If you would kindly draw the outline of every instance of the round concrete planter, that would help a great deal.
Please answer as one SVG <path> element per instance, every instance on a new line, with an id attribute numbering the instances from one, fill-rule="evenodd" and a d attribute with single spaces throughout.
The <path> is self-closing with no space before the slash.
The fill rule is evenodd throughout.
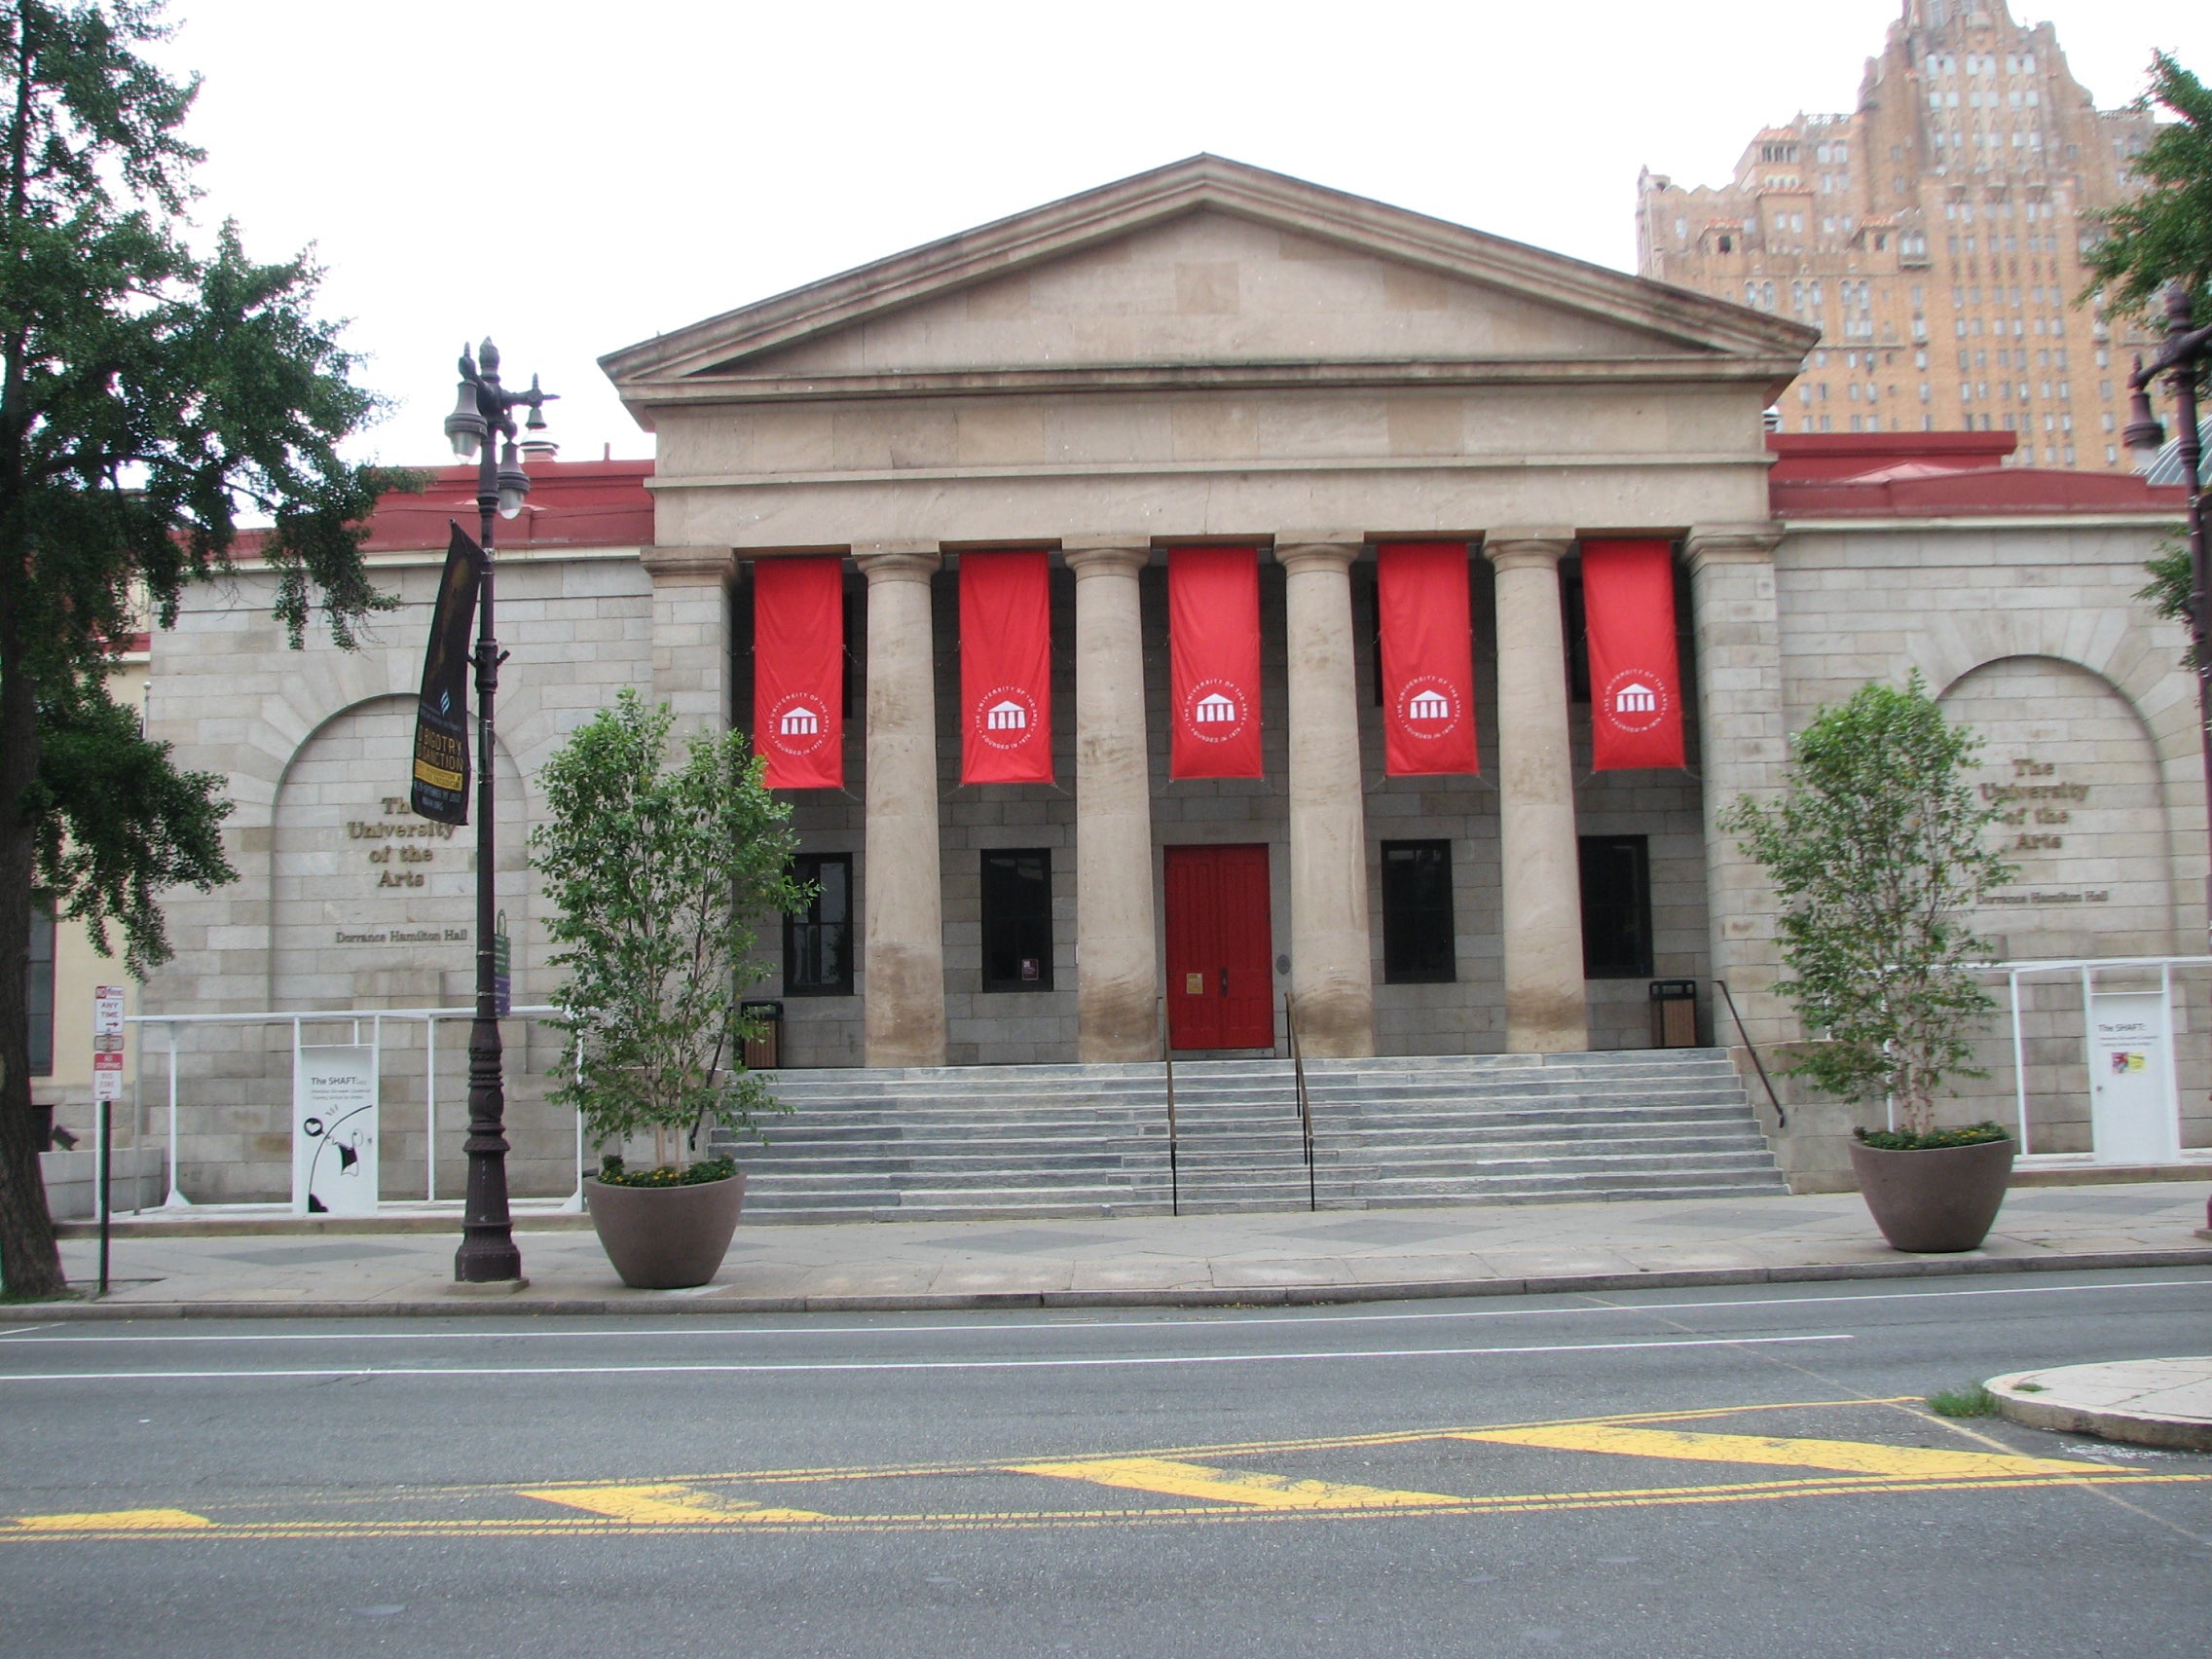
<path id="1" fill-rule="evenodd" d="M 588 1178 L 584 1184 L 589 1211 L 604 1249 L 624 1284 L 638 1289 L 680 1289 L 708 1284 L 719 1268 L 738 1221 L 745 1189 L 745 1174 L 740 1170 L 725 1180 L 664 1188 L 611 1185 Z"/>
<path id="2" fill-rule="evenodd" d="M 1974 1249 L 1984 1240 L 2004 1200 L 2016 1144 L 2009 1139 L 1966 1146 L 1903 1151 L 1873 1148 L 1854 1139 L 1848 1148 L 1861 1192 L 1886 1240 L 1897 1250 L 1921 1253 L 1954 1253 Z"/>

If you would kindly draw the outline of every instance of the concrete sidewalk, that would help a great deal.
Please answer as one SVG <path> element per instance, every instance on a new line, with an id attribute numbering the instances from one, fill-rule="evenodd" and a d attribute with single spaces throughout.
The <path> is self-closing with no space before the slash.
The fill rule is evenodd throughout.
<path id="1" fill-rule="evenodd" d="M 107 1301 L 12 1306 L 0 1310 L 0 1324 L 42 1318 L 536 1312 L 723 1312 L 1304 1303 L 2086 1268 L 2212 1265 L 2200 1189 L 2174 1183 L 2014 1191 L 1983 1249 L 1961 1256 L 1905 1256 L 1885 1246 L 1856 1194 L 1140 1219 L 741 1226 L 718 1279 L 697 1291 L 638 1293 L 621 1286 L 590 1232 L 518 1229 L 529 1287 L 511 1296 L 454 1295 L 450 1278 L 458 1230 L 435 1234 L 119 1237 Z M 72 1237 L 63 1252 L 73 1283 L 89 1290 L 97 1273 L 94 1242 Z"/>
<path id="2" fill-rule="evenodd" d="M 1990 1380 L 1987 1386 L 2007 1418 L 2032 1426 L 2170 1449 L 2212 1451 L 2212 1355 L 2078 1365 L 2011 1374 Z"/>

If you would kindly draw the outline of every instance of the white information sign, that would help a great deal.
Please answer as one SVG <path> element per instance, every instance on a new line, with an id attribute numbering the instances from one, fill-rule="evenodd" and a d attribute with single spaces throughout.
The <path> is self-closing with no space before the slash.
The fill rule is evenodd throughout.
<path id="1" fill-rule="evenodd" d="M 92 1018 L 92 1097 L 95 1103 L 114 1102 L 122 1097 L 125 1002 L 124 988 L 116 985 L 99 985 L 94 988 Z"/>
<path id="2" fill-rule="evenodd" d="M 301 1046 L 295 1051 L 293 1209 L 298 1214 L 366 1215 L 375 1213 L 378 1205 L 378 1055 L 374 1046 Z"/>
<path id="3" fill-rule="evenodd" d="M 2099 992 L 2090 995 L 2089 1056 L 2094 1158 L 2097 1162 L 2134 1165 L 2172 1162 L 2176 1158 L 2177 1104 L 2170 1056 L 2167 998 L 2160 992 Z"/>

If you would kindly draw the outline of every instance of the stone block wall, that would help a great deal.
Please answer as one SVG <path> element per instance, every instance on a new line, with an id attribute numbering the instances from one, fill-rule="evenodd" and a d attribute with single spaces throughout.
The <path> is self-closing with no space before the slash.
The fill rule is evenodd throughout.
<path id="1" fill-rule="evenodd" d="M 312 632 L 303 650 L 291 652 L 269 613 L 271 582 L 254 574 L 189 593 L 175 629 L 154 634 L 148 703 L 148 735 L 173 745 L 178 765 L 221 774 L 235 808 L 224 840 L 240 879 L 212 893 L 177 892 L 165 901 L 176 957 L 148 979 L 142 1009 L 152 1014 L 466 1007 L 474 989 L 474 827 L 444 836 L 407 811 L 414 708 L 442 553 L 373 558 L 373 578 L 402 603 L 362 630 L 361 648 L 345 652 Z M 527 868 L 527 833 L 541 812 L 533 778 L 565 737 L 625 685 L 652 686 L 652 594 L 634 548 L 528 551 L 499 557 L 498 631 L 507 652 L 498 698 L 498 897 L 513 941 L 516 1004 L 544 1001 L 553 991 L 541 905 Z M 180 1185 L 195 1199 L 271 1199 L 289 1196 L 291 1029 L 279 1024 L 180 1027 Z M 518 1021 L 506 1027 L 511 1185 L 518 1195 L 569 1193 L 574 1186 L 573 1118 L 543 1101 L 556 1045 Z M 382 1192 L 392 1198 L 424 1191 L 423 1028 L 391 1025 L 382 1071 Z M 458 1149 L 464 1113 L 464 1022 L 441 1025 L 438 1081 L 441 1145 Z M 147 1100 L 166 1101 L 166 1043 L 157 1032 L 145 1039 Z M 440 1190 L 458 1193 L 461 1159 L 440 1150 Z M 351 1027 L 308 1030 L 309 1042 L 349 1041 Z"/>
<path id="2" fill-rule="evenodd" d="M 1791 731 L 1871 680 L 1899 685 L 1916 668 L 1950 718 L 1972 724 L 1986 741 L 1974 787 L 2005 813 L 1998 844 L 2020 873 L 1975 919 L 1997 959 L 2016 961 L 2202 953 L 2206 892 L 2205 797 L 2193 680 L 2178 666 L 2185 637 L 2134 597 L 2163 528 L 2142 520 L 2076 517 L 1968 522 L 1884 521 L 1793 524 L 1775 554 L 1785 712 Z M 2034 1152 L 2088 1152 L 2091 1142 L 2080 978 L 2068 973 L 2024 980 L 2021 1016 Z M 1940 1114 L 1944 1121 L 2015 1120 L 2015 1072 L 2004 977 L 1989 977 L 2000 1010 L 1975 1045 L 1975 1063 L 1989 1078 L 1955 1080 Z M 2212 1083 L 2212 1041 L 2193 996 L 2175 996 L 2175 1039 L 2186 1147 L 2212 1144 L 2203 1099 Z M 2104 970 L 2098 982 L 2120 989 L 2127 976 Z"/>

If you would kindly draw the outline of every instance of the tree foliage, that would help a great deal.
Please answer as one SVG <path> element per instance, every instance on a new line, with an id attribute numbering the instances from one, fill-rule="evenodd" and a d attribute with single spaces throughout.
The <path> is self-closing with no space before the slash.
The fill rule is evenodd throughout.
<path id="1" fill-rule="evenodd" d="M 2188 546 L 2178 538 L 2168 538 L 2143 567 L 2152 579 L 2134 594 L 2135 599 L 2148 602 L 2158 618 L 2190 626 L 2194 578 Z M 2181 657 L 2181 666 L 2193 675 L 2197 671 L 2194 637 Z"/>
<path id="2" fill-rule="evenodd" d="M 808 895 L 789 875 L 796 838 L 787 827 L 791 809 L 768 793 L 742 732 L 694 734 L 681 764 L 666 764 L 673 716 L 628 690 L 576 731 L 540 774 L 548 817 L 531 835 L 533 860 L 557 913 L 551 924 L 568 1044 L 554 1098 L 581 1112 L 588 1133 L 602 1143 L 643 1131 L 681 1131 L 687 1151 L 710 1124 L 753 1133 L 760 1114 L 787 1110 L 743 1064 L 743 1040 L 757 1033 L 741 1014 L 740 992 L 767 971 L 754 956 L 756 917 L 804 907 Z"/>
<path id="3" fill-rule="evenodd" d="M 1790 977 L 1776 988 L 1796 1007 L 1813 1042 L 1789 1068 L 1825 1092 L 1855 1100 L 1894 1099 L 1901 1127 L 1919 1133 L 1933 1129 L 1936 1097 L 1945 1076 L 1983 1076 L 1971 1067 L 1968 1035 L 1994 1006 L 1970 967 L 1989 954 L 1959 913 L 2016 873 L 1984 841 L 1999 809 L 1980 802 L 1963 774 L 1978 754 L 1979 737 L 1946 721 L 1915 673 L 1902 690 L 1869 683 L 1842 705 L 1824 709 L 1793 741 L 1788 791 L 1773 805 L 1741 796 L 1720 824 L 1771 876 L 1782 902 L 1781 950 Z"/>
<path id="4" fill-rule="evenodd" d="M 2105 237 L 2091 254 L 2092 289 L 2102 289 L 2109 310 L 2163 325 L 2158 294 L 2168 280 L 2181 279 L 2201 304 L 2212 291 L 2212 90 L 2167 53 L 2154 54 L 2150 87 L 2138 106 L 2162 105 L 2177 118 L 2160 126 L 2134 165 L 2143 186 L 2135 197 L 2103 215 Z"/>
<path id="5" fill-rule="evenodd" d="M 169 35 L 159 4 L 143 0 L 0 0 L 0 962 L 22 962 L 33 903 L 46 898 L 89 923 L 104 949 L 109 922 L 119 924 L 133 973 L 167 955 L 157 901 L 166 885 L 228 881 L 216 778 L 179 771 L 107 691 L 118 649 L 151 620 L 171 624 L 187 584 L 229 571 L 248 516 L 268 521 L 249 540 L 253 559 L 276 578 L 276 612 L 296 646 L 316 612 L 341 646 L 363 616 L 387 605 L 363 572 L 357 527 L 396 477 L 346 461 L 338 446 L 377 413 L 379 400 L 351 381 L 356 362 L 313 309 L 318 273 L 305 256 L 266 265 L 249 259 L 238 228 L 225 224 L 198 250 L 185 218 L 201 153 L 181 136 L 198 82 L 172 79 L 138 54 Z M 24 976 L 0 973 L 0 1276 L 12 1294 L 54 1295 L 62 1284 L 32 1142 Z"/>

